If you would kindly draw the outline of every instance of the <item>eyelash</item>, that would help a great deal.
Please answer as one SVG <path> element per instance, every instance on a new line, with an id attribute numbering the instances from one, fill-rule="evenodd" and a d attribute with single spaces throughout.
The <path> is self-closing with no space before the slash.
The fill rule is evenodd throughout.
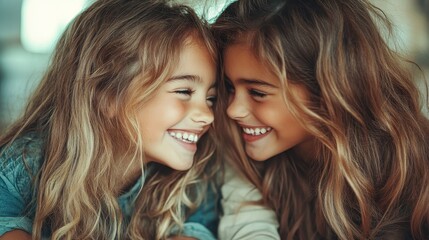
<path id="1" fill-rule="evenodd" d="M 248 92 L 250 96 L 258 98 L 263 98 L 269 95 L 264 92 L 257 90 L 253 89 L 249 89 Z M 231 82 L 227 81 L 226 82 L 226 89 L 229 94 L 233 94 L 235 91 L 235 89 Z"/>
<path id="2" fill-rule="evenodd" d="M 213 107 L 215 105 L 217 98 L 216 96 L 209 96 L 207 99 L 208 102 L 211 102 L 207 105 L 210 107 Z"/>
<path id="3" fill-rule="evenodd" d="M 181 89 L 174 91 L 174 93 L 182 95 L 191 96 L 195 91 L 196 90 L 188 89 Z M 215 102 L 216 104 L 217 97 L 215 96 L 210 96 L 205 99 L 209 102 L 208 105 L 210 107 L 214 106 Z"/>
<path id="4" fill-rule="evenodd" d="M 263 92 L 253 89 L 249 89 L 248 91 L 251 96 L 259 98 L 263 98 L 267 96 L 267 94 Z"/>
<path id="5" fill-rule="evenodd" d="M 193 94 L 195 91 L 191 89 L 180 89 L 173 92 L 176 92 L 174 93 L 185 95 L 189 95 L 189 96 Z"/>

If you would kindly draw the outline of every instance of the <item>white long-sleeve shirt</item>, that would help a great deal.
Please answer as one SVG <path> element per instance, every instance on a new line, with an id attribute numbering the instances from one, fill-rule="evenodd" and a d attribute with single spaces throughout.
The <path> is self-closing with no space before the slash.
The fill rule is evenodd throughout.
<path id="1" fill-rule="evenodd" d="M 221 203 L 223 208 L 223 216 L 221 216 L 218 231 L 218 240 L 281 240 L 278 231 L 279 224 L 274 210 L 262 205 L 255 205 L 243 204 L 250 201 L 259 201 L 262 197 L 260 191 L 246 179 L 237 174 L 233 168 L 227 165 L 225 175 L 225 182 L 221 189 L 222 195 Z"/>

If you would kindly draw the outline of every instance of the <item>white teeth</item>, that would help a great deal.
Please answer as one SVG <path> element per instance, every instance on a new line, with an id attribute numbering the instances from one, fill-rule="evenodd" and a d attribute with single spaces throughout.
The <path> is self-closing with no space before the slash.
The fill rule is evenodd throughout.
<path id="1" fill-rule="evenodd" d="M 169 132 L 170 136 L 188 143 L 190 142 L 192 143 L 196 143 L 198 141 L 198 137 L 197 135 L 193 133 L 189 133 L 173 132 Z"/>
<path id="2" fill-rule="evenodd" d="M 253 135 L 261 135 L 266 133 L 270 131 L 272 129 L 269 127 L 265 128 L 243 128 L 243 130 L 246 134 Z"/>

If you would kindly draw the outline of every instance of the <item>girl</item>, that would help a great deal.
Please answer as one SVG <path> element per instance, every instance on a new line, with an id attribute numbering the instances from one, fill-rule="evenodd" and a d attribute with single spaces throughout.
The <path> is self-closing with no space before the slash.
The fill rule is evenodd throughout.
<path id="1" fill-rule="evenodd" d="M 383 13 L 364 0 L 272 0 L 239 0 L 228 7 L 217 20 L 214 27 L 223 57 L 224 84 L 220 85 L 220 94 L 229 94 L 229 102 L 221 102 L 232 121 L 223 125 L 221 120 L 216 125 L 228 135 L 223 147 L 235 164 L 263 193 L 263 199 L 277 212 L 281 239 L 427 239 L 429 235 L 429 121 L 421 112 L 419 92 L 410 74 L 404 67 L 404 62 L 394 51 L 389 48 L 379 32 L 379 20 L 386 20 Z"/>
<path id="2" fill-rule="evenodd" d="M 214 140 L 211 125 L 214 119 L 213 106 L 215 98 L 216 51 L 206 24 L 201 22 L 190 8 L 171 4 L 166 1 L 116 0 L 101 0 L 96 2 L 73 21 L 59 41 L 50 66 L 21 118 L 0 138 L 0 235 L 7 239 L 40 239 L 46 237 L 54 239 L 164 239 L 171 235 L 186 235 L 202 239 L 214 239 L 207 229 L 213 226 L 216 214 L 210 211 L 203 222 L 206 227 L 197 222 L 184 224 L 184 219 L 202 203 L 208 184 L 219 164 L 214 159 Z"/>

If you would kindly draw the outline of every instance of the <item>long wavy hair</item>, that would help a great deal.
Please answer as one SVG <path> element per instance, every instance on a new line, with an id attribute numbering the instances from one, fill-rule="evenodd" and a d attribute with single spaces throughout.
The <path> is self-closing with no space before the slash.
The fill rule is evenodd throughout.
<path id="1" fill-rule="evenodd" d="M 298 158 L 291 149 L 261 163 L 250 160 L 246 157 L 239 131 L 234 122 L 226 117 L 227 97 L 220 97 L 220 105 L 225 109 L 223 119 L 216 124 L 225 133 L 224 148 L 229 160 L 262 191 L 264 199 L 278 214 L 282 239 L 377 239 L 402 239 L 409 234 L 418 240 L 429 237 L 429 121 L 422 113 L 421 96 L 412 76 L 410 68 L 405 67 L 408 62 L 386 44 L 384 33 L 388 33 L 391 26 L 383 12 L 364 0 L 240 0 L 227 7 L 213 26 L 220 53 L 229 45 L 245 42 L 251 45 L 256 57 L 277 76 L 284 91 L 285 102 L 295 116 L 303 121 L 306 129 L 315 139 L 316 160 L 309 162 Z M 288 84 L 298 84 L 308 89 L 309 102 L 301 103 L 295 93 L 289 90 Z M 219 85 L 220 96 L 228 95 L 226 83 Z"/>
<path id="2" fill-rule="evenodd" d="M 138 120 L 138 108 L 147 101 L 168 78 L 177 64 L 181 50 L 189 37 L 199 41 L 209 50 L 215 63 L 217 59 L 216 47 L 207 24 L 199 19 L 191 8 L 159 0 L 155 1 L 141 0 L 100 0 L 95 2 L 75 19 L 60 38 L 46 73 L 28 104 L 22 117 L 16 121 L 0 139 L 0 146 L 8 144 L 28 132 L 36 132 L 46 137 L 43 164 L 35 180 L 37 204 L 32 233 L 33 239 L 40 239 L 45 229 L 51 230 L 51 239 L 165 239 L 172 229 L 180 228 L 186 216 L 200 204 L 213 174 L 219 165 L 215 158 L 215 142 L 213 128 L 200 139 L 193 167 L 188 171 L 174 171 L 164 166 L 155 164 L 154 169 L 146 179 L 137 199 L 130 222 L 125 221 L 117 201 L 118 192 L 114 190 L 120 180 L 116 169 L 119 163 L 140 164 L 143 178 L 145 157 Z"/>

